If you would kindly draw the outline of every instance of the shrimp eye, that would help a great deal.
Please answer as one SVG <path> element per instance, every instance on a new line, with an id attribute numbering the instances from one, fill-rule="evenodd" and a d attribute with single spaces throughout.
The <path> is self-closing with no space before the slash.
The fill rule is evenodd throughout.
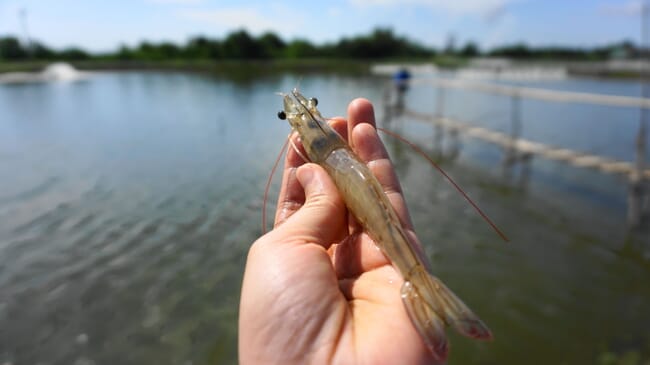
<path id="1" fill-rule="evenodd" d="M 285 112 L 283 111 L 279 111 L 277 114 L 278 118 L 281 120 L 286 120 L 287 117 Z"/>
<path id="2" fill-rule="evenodd" d="M 318 104 L 318 99 L 314 97 L 313 96 L 310 100 L 313 105 L 313 106 L 317 106 Z"/>

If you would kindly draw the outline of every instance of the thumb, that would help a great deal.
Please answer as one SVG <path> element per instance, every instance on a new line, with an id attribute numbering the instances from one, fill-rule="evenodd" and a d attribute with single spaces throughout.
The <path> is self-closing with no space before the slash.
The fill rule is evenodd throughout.
<path id="1" fill-rule="evenodd" d="M 342 237 L 342 231 L 346 224 L 346 209 L 343 201 L 335 185 L 324 169 L 318 165 L 309 163 L 297 168 L 296 177 L 305 193 L 305 203 L 300 209 L 288 218 L 285 222 L 275 229 L 276 233 L 286 241 L 305 243 L 316 243 L 323 246 L 327 249 L 333 242 Z"/>

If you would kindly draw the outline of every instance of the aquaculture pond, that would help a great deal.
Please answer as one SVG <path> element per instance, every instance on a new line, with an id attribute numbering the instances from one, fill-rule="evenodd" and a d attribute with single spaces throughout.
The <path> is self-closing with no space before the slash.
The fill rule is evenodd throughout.
<path id="1" fill-rule="evenodd" d="M 240 286 L 248 247 L 261 233 L 262 191 L 274 160 L 290 129 L 275 116 L 282 104 L 277 91 L 287 91 L 299 84 L 304 94 L 318 97 L 321 111 L 328 116 L 345 115 L 347 103 L 360 95 L 374 101 L 379 119 L 383 116 L 382 95 L 389 79 L 325 74 L 268 76 L 251 80 L 182 73 L 128 72 L 95 74 L 80 82 L 0 85 L 0 364 L 229 364 L 237 362 L 237 317 Z M 643 252 L 649 236 L 629 233 L 625 225 L 627 184 L 625 179 L 537 159 L 533 160 L 530 180 L 524 188 L 504 180 L 500 164 L 502 153 L 497 147 L 463 137 L 459 156 L 440 159 L 441 165 L 512 238 L 505 244 L 424 159 L 386 136 L 385 140 L 398 171 L 417 231 L 437 274 L 484 319 L 496 335 L 494 342 L 480 343 L 453 335 L 449 364 L 594 364 L 639 363 L 650 360 L 650 260 Z M 632 109 L 522 101 L 523 136 L 530 139 L 631 161 L 640 111 Z M 446 93 L 444 114 L 506 132 L 511 118 L 510 99 L 457 90 Z M 570 79 L 518 83 L 533 87 L 639 96 L 641 86 L 635 82 Z M 434 127 L 399 118 L 386 125 L 432 150 Z M 433 114 L 436 110 L 436 90 L 420 85 L 407 92 L 407 107 Z M 279 179 L 276 175 L 271 195 L 277 194 Z"/>

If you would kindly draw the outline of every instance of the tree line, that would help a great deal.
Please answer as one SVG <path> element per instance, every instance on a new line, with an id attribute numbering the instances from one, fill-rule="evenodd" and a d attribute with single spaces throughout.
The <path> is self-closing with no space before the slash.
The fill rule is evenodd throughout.
<path id="1" fill-rule="evenodd" d="M 0 60 L 9 61 L 34 60 L 59 60 L 74 61 L 95 59 L 131 61 L 194 60 L 217 60 L 240 59 L 260 60 L 271 59 L 339 58 L 360 59 L 425 59 L 440 55 L 460 57 L 493 56 L 526 59 L 600 60 L 608 58 L 617 52 L 623 52 L 625 57 L 633 56 L 639 52 L 631 42 L 623 42 L 598 48 L 588 49 L 560 47 L 529 47 L 523 43 L 495 48 L 485 52 L 472 42 L 468 42 L 464 46 L 456 48 L 452 45 L 440 50 L 425 46 L 395 34 L 391 29 L 377 28 L 368 34 L 347 38 L 343 38 L 336 42 L 317 45 L 305 39 L 284 40 L 274 33 L 268 32 L 256 37 L 243 30 L 234 31 L 221 39 L 199 36 L 191 38 L 183 45 L 166 42 L 155 43 L 143 42 L 134 47 L 121 46 L 116 51 L 102 54 L 94 54 L 79 48 L 69 48 L 61 50 L 55 50 L 38 41 L 21 42 L 16 36 L 0 37 Z"/>

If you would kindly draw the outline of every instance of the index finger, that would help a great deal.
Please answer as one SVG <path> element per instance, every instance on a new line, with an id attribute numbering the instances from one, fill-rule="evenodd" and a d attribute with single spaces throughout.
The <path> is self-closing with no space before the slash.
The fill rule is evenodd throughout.
<path id="1" fill-rule="evenodd" d="M 396 211 L 402 223 L 407 230 L 413 230 L 412 225 L 400 184 L 388 154 L 384 146 L 377 133 L 374 112 L 372 105 L 368 100 L 359 98 L 352 101 L 348 108 L 349 117 L 348 126 L 348 132 L 350 144 L 361 160 L 366 163 L 380 183 L 383 189 Z"/>
<path id="2" fill-rule="evenodd" d="M 350 146 L 355 146 L 351 137 L 353 129 L 358 125 L 364 123 L 368 124 L 374 128 L 376 128 L 376 124 L 375 119 L 374 110 L 371 102 L 366 99 L 362 98 L 358 98 L 351 101 L 347 109 L 348 115 L 347 133 L 349 137 L 350 135 L 349 142 Z"/>

